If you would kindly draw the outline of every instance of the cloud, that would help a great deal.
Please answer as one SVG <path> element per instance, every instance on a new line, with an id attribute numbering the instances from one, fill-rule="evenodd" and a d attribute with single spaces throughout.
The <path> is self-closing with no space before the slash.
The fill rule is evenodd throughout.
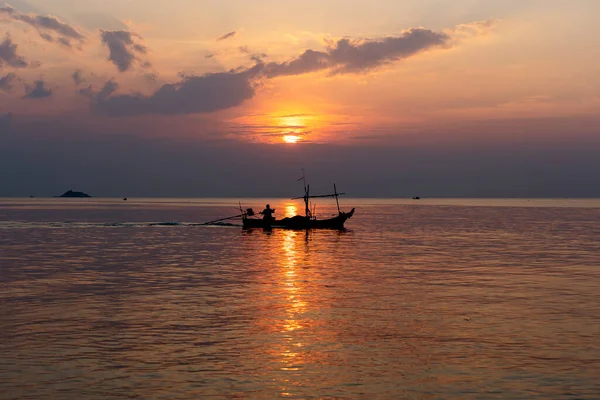
<path id="1" fill-rule="evenodd" d="M 0 44 L 0 67 L 7 65 L 14 68 L 24 68 L 28 66 L 28 64 L 23 57 L 17 55 L 17 51 L 18 45 L 13 44 L 12 40 L 10 36 L 6 36 Z"/>
<path id="2" fill-rule="evenodd" d="M 329 44 L 327 51 L 308 50 L 298 57 L 288 62 L 279 63 L 271 62 L 266 65 L 265 75 L 271 77 L 295 75 L 327 69 L 331 69 L 333 74 L 362 72 L 395 61 L 407 58 L 432 48 L 448 46 L 452 36 L 442 32 L 437 32 L 422 28 L 414 28 L 404 32 L 400 35 L 368 40 L 356 40 L 345 38 Z"/>
<path id="3" fill-rule="evenodd" d="M 6 91 L 10 91 L 13 87 L 13 83 L 18 80 L 18 78 L 16 74 L 12 73 L 8 73 L 8 74 L 2 77 L 0 77 L 0 90 Z"/>
<path id="4" fill-rule="evenodd" d="M 35 14 L 25 14 L 16 10 L 6 3 L 4 7 L 0 7 L 0 15 L 4 15 L 13 20 L 25 23 L 35 28 L 38 32 L 41 38 L 49 42 L 55 42 L 63 45 L 67 47 L 73 47 L 72 40 L 77 41 L 80 45 L 86 37 L 70 25 L 60 21 L 59 19 L 53 16 L 46 16 Z"/>
<path id="5" fill-rule="evenodd" d="M 7 2 L 1 2 L 6 6 L 13 6 L 18 9 L 24 12 L 31 13 L 41 13 L 40 9 L 30 4 L 29 0 L 10 0 Z"/>
<path id="6" fill-rule="evenodd" d="M 86 79 L 84 78 L 81 70 L 76 70 L 71 76 L 76 86 L 78 86 L 86 82 Z"/>
<path id="7" fill-rule="evenodd" d="M 104 84 L 103 88 L 99 91 L 94 91 L 93 87 L 92 85 L 79 91 L 80 94 L 93 100 L 98 103 L 106 101 L 110 95 L 114 93 L 118 88 L 118 83 L 111 79 Z"/>
<path id="8" fill-rule="evenodd" d="M 159 76 L 158 73 L 147 73 L 143 75 L 144 80 L 148 83 L 151 84 L 156 84 L 158 80 Z"/>
<path id="9" fill-rule="evenodd" d="M 104 90 L 97 92 L 91 87 L 84 89 L 80 93 L 92 99 L 92 106 L 95 113 L 113 116 L 129 116 L 147 114 L 167 115 L 205 113 L 221 110 L 237 106 L 255 96 L 255 89 L 262 80 L 281 76 L 298 75 L 316 71 L 327 70 L 332 74 L 341 74 L 363 72 L 399 60 L 405 59 L 434 48 L 445 48 L 451 45 L 452 38 L 450 34 L 421 28 L 415 28 L 403 32 L 402 35 L 364 40 L 341 39 L 334 42 L 330 42 L 326 51 L 307 50 L 299 56 L 287 62 L 263 62 L 267 54 L 253 53 L 246 47 L 240 47 L 239 51 L 250 55 L 255 63 L 254 67 L 198 76 L 183 76 L 179 82 L 164 85 L 151 95 L 137 94 L 114 95 L 115 88 L 108 93 Z M 103 41 L 108 44 L 111 51 L 111 60 L 123 71 L 129 69 L 136 58 L 136 44 L 133 39 L 136 35 L 126 31 L 107 32 L 103 31 Z M 145 49 L 142 45 L 138 52 L 145 54 Z"/>
<path id="10" fill-rule="evenodd" d="M 139 61 L 143 67 L 147 67 L 151 64 L 139 58 L 139 55 L 143 55 L 147 54 L 147 48 L 144 46 L 136 42 L 135 38 L 141 38 L 140 36 L 132 32 L 121 30 L 113 31 L 101 30 L 101 37 L 102 41 L 108 48 L 110 53 L 109 60 L 113 62 L 120 72 L 124 72 L 130 69 L 134 62 L 135 61 Z"/>
<path id="11" fill-rule="evenodd" d="M 234 37 L 236 35 L 236 31 L 232 31 L 232 32 L 227 33 L 223 35 L 218 38 L 217 37 L 217 41 L 221 41 Z"/>
<path id="12" fill-rule="evenodd" d="M 500 21 L 496 19 L 488 19 L 486 20 L 478 21 L 467 23 L 457 25 L 452 31 L 455 36 L 460 37 L 485 36 L 491 33 L 498 23 Z"/>
<path id="13" fill-rule="evenodd" d="M 45 87 L 45 83 L 42 79 L 37 81 L 35 81 L 33 87 L 26 85 L 26 95 L 23 97 L 26 99 L 41 99 L 51 97 L 53 93 L 52 90 Z"/>
<path id="14" fill-rule="evenodd" d="M 5 3 L 4 6 L 0 7 L 0 14 L 5 14 L 11 16 L 14 14 L 18 14 L 18 12 L 12 7 L 9 4 Z"/>
<path id="15" fill-rule="evenodd" d="M 257 75 L 259 68 L 255 67 L 246 70 L 207 74 L 200 76 L 184 76 L 180 82 L 164 85 L 151 95 L 131 94 L 111 96 L 116 88 L 113 84 L 108 92 L 105 87 L 101 92 L 94 92 L 92 88 L 87 88 L 83 94 L 93 99 L 92 107 L 96 113 L 114 116 L 130 116 L 148 114 L 171 115 L 183 114 L 206 113 L 234 107 L 253 97 L 255 93 L 254 79 Z"/>
<path id="16" fill-rule="evenodd" d="M 269 56 L 265 53 L 252 52 L 248 47 L 249 46 L 241 46 L 237 49 L 242 53 L 249 55 L 251 60 L 257 63 L 262 63 L 264 59 L 268 57 Z"/>

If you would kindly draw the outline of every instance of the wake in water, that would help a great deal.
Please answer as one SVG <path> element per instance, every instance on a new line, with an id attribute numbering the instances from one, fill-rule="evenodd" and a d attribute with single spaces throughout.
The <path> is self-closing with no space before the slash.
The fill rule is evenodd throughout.
<path id="1" fill-rule="evenodd" d="M 242 224 L 237 224 L 221 222 L 217 223 L 209 224 L 190 222 L 179 222 L 175 221 L 161 222 L 117 222 L 113 223 L 93 222 L 77 222 L 71 221 L 49 222 L 30 222 L 8 221 L 0 221 L 0 229 L 29 229 L 33 228 L 60 229 L 102 228 L 126 228 L 161 227 L 242 227 Z"/>

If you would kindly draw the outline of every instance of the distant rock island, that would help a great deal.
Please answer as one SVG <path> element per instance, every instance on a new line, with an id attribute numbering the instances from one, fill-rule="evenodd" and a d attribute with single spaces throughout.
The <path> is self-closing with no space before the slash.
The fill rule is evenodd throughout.
<path id="1" fill-rule="evenodd" d="M 68 191 L 57 197 L 66 198 L 86 198 L 93 197 L 83 192 L 80 192 L 69 190 Z"/>

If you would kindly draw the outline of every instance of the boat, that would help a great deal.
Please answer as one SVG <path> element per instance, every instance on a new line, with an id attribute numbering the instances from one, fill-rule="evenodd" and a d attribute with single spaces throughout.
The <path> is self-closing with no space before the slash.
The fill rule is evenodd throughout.
<path id="1" fill-rule="evenodd" d="M 290 199 L 293 200 L 303 199 L 305 206 L 305 215 L 298 215 L 281 219 L 258 218 L 252 209 L 242 210 L 242 215 L 243 229 L 253 229 L 257 228 L 268 229 L 274 228 L 300 230 L 313 229 L 323 229 L 340 230 L 344 229 L 344 223 L 353 216 L 356 208 L 352 208 L 349 212 L 345 212 L 340 209 L 339 200 L 339 196 L 346 194 L 344 193 L 338 193 L 334 182 L 334 193 L 322 195 L 310 195 L 310 185 L 306 184 L 305 175 L 300 180 L 304 180 L 304 196 Z M 329 198 L 327 197 L 335 198 L 337 206 L 338 214 L 328 219 L 318 219 L 314 214 L 314 210 L 311 212 L 309 204 L 310 199 L 321 198 Z"/>
<path id="2" fill-rule="evenodd" d="M 344 223 L 354 215 L 355 209 L 354 207 L 350 212 L 344 212 L 340 211 L 338 215 L 328 219 L 319 220 L 315 217 L 298 215 L 293 217 L 289 217 L 281 219 L 266 220 L 266 219 L 253 218 L 249 216 L 244 216 L 242 220 L 244 229 L 254 229 L 258 228 L 267 229 L 275 228 L 300 230 L 311 229 L 325 229 L 340 230 L 344 229 Z"/>

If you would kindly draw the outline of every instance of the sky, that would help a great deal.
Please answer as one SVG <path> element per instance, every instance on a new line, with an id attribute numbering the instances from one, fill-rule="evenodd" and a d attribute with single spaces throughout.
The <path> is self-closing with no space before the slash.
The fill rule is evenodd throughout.
<path id="1" fill-rule="evenodd" d="M 0 153 L 0 196 L 53 196 L 73 188 L 96 196 L 237 197 L 296 196 L 301 188 L 297 182 L 303 167 L 314 187 L 326 189 L 334 182 L 351 196 L 366 197 L 600 197 L 600 34 L 600 3 L 596 0 L 307 0 L 300 2 L 261 0 L 170 0 L 13 0 L 0 4 Z"/>

